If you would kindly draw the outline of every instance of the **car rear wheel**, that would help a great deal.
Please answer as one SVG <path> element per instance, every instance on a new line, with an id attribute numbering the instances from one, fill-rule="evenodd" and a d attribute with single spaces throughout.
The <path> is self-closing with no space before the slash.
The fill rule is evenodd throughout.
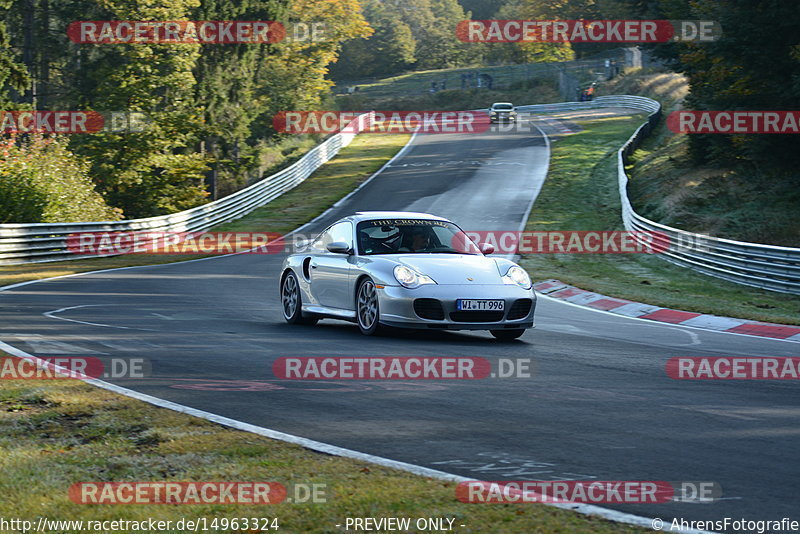
<path id="1" fill-rule="evenodd" d="M 373 281 L 366 277 L 359 285 L 356 294 L 356 304 L 357 320 L 359 328 L 362 334 L 367 335 L 373 335 L 380 329 L 379 316 L 379 306 L 377 290 Z"/>
<path id="2" fill-rule="evenodd" d="M 503 341 L 510 341 L 518 338 L 524 334 L 525 329 L 509 329 L 507 330 L 491 330 L 490 333 L 497 339 Z"/>
<path id="3" fill-rule="evenodd" d="M 288 324 L 314 325 L 318 322 L 318 318 L 314 317 L 304 317 L 302 314 L 302 301 L 298 282 L 296 276 L 290 272 L 285 277 L 281 286 L 281 300 L 284 318 Z"/>

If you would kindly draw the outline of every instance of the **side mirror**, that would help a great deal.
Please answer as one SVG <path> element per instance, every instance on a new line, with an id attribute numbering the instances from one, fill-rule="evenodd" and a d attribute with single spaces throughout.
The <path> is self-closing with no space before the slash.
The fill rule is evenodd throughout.
<path id="1" fill-rule="evenodd" d="M 487 255 L 491 254 L 495 252 L 495 250 L 494 246 L 488 243 L 480 243 L 478 246 L 480 250 L 483 254 Z"/>
<path id="2" fill-rule="evenodd" d="M 328 251 L 332 253 L 343 254 L 350 254 L 351 250 L 350 246 L 344 242 L 331 242 L 326 247 Z"/>
<path id="3" fill-rule="evenodd" d="M 298 237 L 294 237 L 294 252 L 302 252 L 311 244 L 311 240 Z"/>

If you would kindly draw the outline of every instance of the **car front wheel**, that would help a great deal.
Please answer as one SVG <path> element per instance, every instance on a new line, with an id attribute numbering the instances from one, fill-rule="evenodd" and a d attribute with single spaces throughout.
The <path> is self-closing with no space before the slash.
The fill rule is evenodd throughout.
<path id="1" fill-rule="evenodd" d="M 296 276 L 290 272 L 285 277 L 281 286 L 281 302 L 284 317 L 287 323 L 291 324 L 312 325 L 317 323 L 318 318 L 314 317 L 304 317 L 302 314 L 302 303 L 299 285 Z"/>
<path id="2" fill-rule="evenodd" d="M 356 304 L 357 320 L 359 328 L 362 334 L 367 335 L 373 335 L 380 329 L 379 318 L 379 306 L 377 290 L 374 283 L 371 279 L 366 278 L 359 284 L 356 295 Z"/>
<path id="3" fill-rule="evenodd" d="M 509 329 L 507 330 L 491 330 L 490 333 L 497 339 L 501 341 L 510 341 L 518 338 L 524 334 L 525 329 Z"/>

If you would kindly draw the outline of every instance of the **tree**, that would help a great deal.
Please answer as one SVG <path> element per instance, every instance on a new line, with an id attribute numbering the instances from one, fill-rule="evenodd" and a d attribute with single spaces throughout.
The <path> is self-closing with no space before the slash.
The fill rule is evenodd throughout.
<path id="1" fill-rule="evenodd" d="M 90 220 L 119 220 L 121 212 L 109 207 L 95 190 L 88 173 L 88 163 L 67 150 L 66 140 L 33 135 L 25 139 L 7 138 L 0 154 L 0 223 L 17 222 L 70 222 Z"/>
<path id="2" fill-rule="evenodd" d="M 143 113 L 151 119 L 146 131 L 114 131 L 70 136 L 68 148 L 89 165 L 87 171 L 108 203 L 123 209 L 126 217 L 133 218 L 163 214 L 194 207 L 207 201 L 211 192 L 236 190 L 259 175 L 262 151 L 281 137 L 271 129 L 271 116 L 279 110 L 316 108 L 328 98 L 331 82 L 326 79 L 330 65 L 336 61 L 343 41 L 367 37 L 371 30 L 361 14 L 359 0 L 175 0 L 166 4 L 141 0 L 73 0 L 64 3 L 51 0 L 0 0 L 0 11 L 5 16 L 0 26 L 0 99 L 11 108 Z M 279 21 L 291 28 L 294 23 L 322 23 L 325 38 L 313 41 L 287 40 L 281 43 L 198 44 L 180 43 L 83 44 L 71 41 L 64 30 L 71 22 L 83 20 L 107 21 L 118 20 L 180 21 L 199 20 Z"/>
<path id="3" fill-rule="evenodd" d="M 672 19 L 714 20 L 720 23 L 723 31 L 721 38 L 713 42 L 670 43 L 654 47 L 652 52 L 668 61 L 671 67 L 689 77 L 690 93 L 686 100 L 686 108 L 698 110 L 797 110 L 800 99 L 800 47 L 797 43 L 796 29 L 800 23 L 800 12 L 795 7 L 776 0 L 757 2 L 746 0 L 699 0 L 683 5 L 667 0 L 661 0 L 654 15 Z M 762 171 L 752 174 L 766 176 L 774 173 L 785 174 L 792 180 L 799 181 L 796 170 L 800 162 L 800 138 L 796 135 L 772 135 L 742 134 L 738 135 L 696 134 L 690 137 L 690 150 L 696 162 L 732 166 L 746 166 Z"/>
<path id="4" fill-rule="evenodd" d="M 198 133 L 203 149 L 209 158 L 212 170 L 208 172 L 210 193 L 235 191 L 245 185 L 254 159 L 248 144 L 255 128 L 262 136 L 267 131 L 258 123 L 268 104 L 261 92 L 260 79 L 271 63 L 276 61 L 277 45 L 269 43 L 230 43 L 202 46 L 193 73 L 197 82 L 193 90 L 202 120 Z M 285 20 L 289 13 L 289 0 L 251 0 L 243 3 L 230 0 L 203 0 L 192 12 L 192 20 L 249 20 L 276 21 Z"/>
<path id="5" fill-rule="evenodd" d="M 379 0 L 364 0 L 362 3 L 363 15 L 372 29 L 372 33 L 361 38 L 344 41 L 339 61 L 331 67 L 332 78 L 351 80 L 366 77 L 381 76 L 401 72 L 411 67 L 416 60 L 415 52 L 417 44 L 409 26 L 403 21 L 398 13 L 388 8 Z"/>
<path id="6" fill-rule="evenodd" d="M 337 80 L 391 75 L 410 69 L 435 69 L 469 65 L 479 61 L 482 53 L 480 47 L 472 43 L 463 43 L 456 36 L 456 24 L 470 17 L 455 0 L 365 0 L 364 13 L 368 22 L 376 31 L 367 41 L 351 41 L 344 45 L 340 63 L 332 68 L 332 76 Z"/>
<path id="7" fill-rule="evenodd" d="M 525 42 L 518 43 L 489 43 L 480 45 L 486 47 L 485 56 L 490 63 L 522 63 L 567 61 L 575 58 L 571 43 Z M 500 8 L 496 15 L 496 19 L 505 20 L 520 19 L 529 20 L 560 18 L 553 13 L 555 12 L 545 10 L 541 2 L 533 2 L 529 0 L 512 0 Z"/>
<path id="8" fill-rule="evenodd" d="M 460 0 L 460 4 L 465 12 L 471 13 L 471 18 L 474 20 L 478 20 L 499 19 L 498 12 L 509 0 Z"/>
<path id="9" fill-rule="evenodd" d="M 24 66 L 17 61 L 10 49 L 10 39 L 6 23 L 0 23 L 0 105 L 7 108 L 11 102 L 8 96 L 10 91 L 21 93 L 25 91 L 29 86 L 30 82 L 30 78 L 27 71 Z M 3 21 L 7 21 L 8 17 L 9 11 L 13 4 L 13 0 L 2 0 L 0 3 L 0 11 Z"/>
<path id="10" fill-rule="evenodd" d="M 329 71 L 329 66 L 338 60 L 342 42 L 367 38 L 374 32 L 362 13 L 360 3 L 356 0 L 293 0 L 290 11 L 290 24 L 310 26 L 314 23 L 323 30 L 317 39 L 289 39 L 279 47 L 275 62 L 283 75 L 288 77 L 293 87 L 287 91 L 285 86 L 281 92 L 284 97 L 288 92 L 294 104 L 304 109 L 313 109 L 320 104 L 333 84 L 326 77 Z"/>
<path id="11" fill-rule="evenodd" d="M 473 43 L 465 43 L 459 40 L 456 35 L 456 27 L 458 23 L 471 17 L 463 9 L 456 0 L 430 0 L 431 20 L 426 22 L 423 35 L 419 40 L 417 52 L 417 68 L 424 69 L 431 69 L 448 68 L 468 65 L 479 60 L 481 55 L 480 45 Z"/>

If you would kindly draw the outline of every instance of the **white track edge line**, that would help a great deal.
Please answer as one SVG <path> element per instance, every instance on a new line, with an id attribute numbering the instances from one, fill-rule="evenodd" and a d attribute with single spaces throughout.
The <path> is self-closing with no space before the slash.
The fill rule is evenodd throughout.
<path id="1" fill-rule="evenodd" d="M 546 155 L 547 159 L 545 164 L 544 175 L 542 182 L 538 190 L 531 200 L 523 216 L 523 219 L 518 228 L 518 232 L 520 233 L 524 231 L 535 203 L 543 187 L 548 175 L 551 152 L 551 143 L 549 138 L 545 132 L 530 118 L 529 123 L 535 127 L 540 133 L 545 143 Z M 517 262 L 521 255 L 514 253 L 504 254 L 505 259 Z"/>
<path id="2" fill-rule="evenodd" d="M 519 227 L 519 232 L 524 231 L 531 213 L 534 205 L 546 182 L 549 171 L 551 152 L 551 141 L 545 131 L 541 128 L 532 120 L 529 122 L 539 131 L 545 142 L 546 154 L 547 160 L 544 167 L 544 176 L 541 184 L 535 196 L 531 200 L 524 215 Z"/>

